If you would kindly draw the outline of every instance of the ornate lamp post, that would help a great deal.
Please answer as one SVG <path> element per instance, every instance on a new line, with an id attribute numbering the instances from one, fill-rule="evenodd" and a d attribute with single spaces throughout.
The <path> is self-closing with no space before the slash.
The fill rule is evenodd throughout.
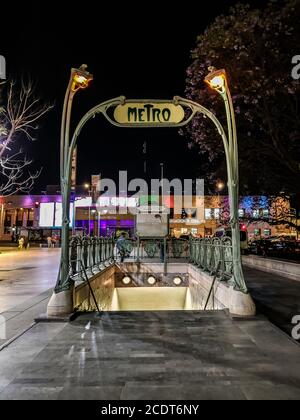
<path id="1" fill-rule="evenodd" d="M 228 141 L 224 144 L 226 149 L 226 158 L 228 178 L 228 188 L 230 208 L 230 222 L 232 233 L 233 265 L 234 287 L 238 290 L 244 293 L 248 293 L 247 287 L 245 282 L 242 268 L 240 242 L 239 216 L 238 212 L 239 204 L 239 177 L 237 133 L 236 126 L 233 103 L 228 84 L 225 70 L 216 70 L 210 66 L 210 74 L 205 78 L 205 82 L 213 89 L 219 93 L 224 101 L 227 119 L 228 137 Z"/>
<path id="2" fill-rule="evenodd" d="M 69 168 L 68 161 L 70 149 L 70 124 L 73 99 L 76 93 L 81 89 L 87 88 L 93 77 L 87 70 L 87 65 L 83 64 L 79 69 L 72 68 L 68 85 L 65 96 L 62 115 L 60 142 L 60 175 L 61 179 L 62 209 L 61 253 L 60 265 L 58 277 L 54 292 L 48 306 L 48 315 L 52 315 L 51 308 L 55 308 L 53 311 L 55 314 L 59 312 L 59 307 L 64 308 L 72 307 L 72 303 L 69 276 L 69 236 L 70 214 L 70 206 L 71 190 L 69 187 Z M 62 309 L 68 313 L 67 309 Z M 77 153 L 75 149 L 73 153 Z"/>

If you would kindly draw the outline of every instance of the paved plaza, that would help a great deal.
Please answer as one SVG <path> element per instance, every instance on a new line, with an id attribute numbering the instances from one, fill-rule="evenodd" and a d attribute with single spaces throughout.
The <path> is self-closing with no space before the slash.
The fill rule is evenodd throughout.
<path id="1" fill-rule="evenodd" d="M 1 270 L 0 293 L 0 312 L 7 320 L 7 340 L 0 341 L 0 348 L 8 340 L 18 337 L 0 351 L 0 399 L 43 399 L 152 400 L 261 399 L 300 399 L 300 346 L 261 314 L 250 320 L 231 319 L 226 311 L 197 312 L 193 311 L 137 312 L 117 312 L 103 313 L 100 317 L 93 314 L 82 315 L 70 323 L 34 323 L 34 318 L 44 312 L 56 280 L 60 250 L 34 249 L 29 251 L 11 251 L 0 255 Z M 289 333 L 291 316 L 299 312 L 300 283 L 254 269 L 244 268 L 249 287 L 261 313 L 263 313 L 283 330 Z"/>
<path id="2" fill-rule="evenodd" d="M 0 254 L 0 315 L 6 319 L 6 324 L 7 340 L 0 340 L 0 348 L 8 340 L 19 334 L 31 325 L 36 317 L 45 312 L 50 297 L 57 278 L 60 250 L 56 249 L 40 249 L 39 248 L 24 251 L 14 250 L 9 250 Z"/>
<path id="3" fill-rule="evenodd" d="M 0 352 L 0 399 L 51 399 L 142 400 L 181 400 L 232 399 L 236 400 L 255 399 L 300 399 L 300 347 L 262 317 L 247 321 L 230 319 L 225 311 L 214 312 L 157 312 L 103 313 L 100 318 L 92 314 L 82 316 L 72 323 L 37 324 L 18 340 Z"/>

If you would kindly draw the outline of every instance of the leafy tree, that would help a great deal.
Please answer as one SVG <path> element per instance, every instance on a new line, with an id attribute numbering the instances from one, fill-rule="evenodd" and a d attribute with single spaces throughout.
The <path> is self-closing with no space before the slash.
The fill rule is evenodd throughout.
<path id="1" fill-rule="evenodd" d="M 240 167 L 241 194 L 257 194 L 264 193 L 277 195 L 281 191 L 288 193 L 299 191 L 300 159 L 300 83 L 292 78 L 292 57 L 299 52 L 300 24 L 300 2 L 296 0 L 274 0 L 262 9 L 253 9 L 248 5 L 239 4 L 232 8 L 227 16 L 219 16 L 197 39 L 196 47 L 192 53 L 192 63 L 187 70 L 186 93 L 189 98 L 202 104 L 212 110 L 226 127 L 226 122 L 223 102 L 219 95 L 208 88 L 203 81 L 208 72 L 208 67 L 225 68 L 227 73 L 237 119 Z M 202 157 L 202 170 L 208 180 L 213 184 L 217 178 L 226 179 L 225 158 L 221 141 L 214 128 L 200 115 L 181 133 L 189 138 L 189 146 L 196 148 Z"/>

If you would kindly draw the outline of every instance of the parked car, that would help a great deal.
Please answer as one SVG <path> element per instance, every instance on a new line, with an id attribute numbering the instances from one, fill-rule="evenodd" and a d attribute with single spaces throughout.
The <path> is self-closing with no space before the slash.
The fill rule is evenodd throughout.
<path id="1" fill-rule="evenodd" d="M 289 239 L 281 238 L 276 238 L 272 237 L 267 239 L 258 239 L 253 241 L 249 243 L 249 252 L 256 255 L 266 256 L 287 259 L 296 259 L 300 258 L 300 244 L 298 241 Z"/>
<path id="2" fill-rule="evenodd" d="M 249 244 L 249 245 L 248 249 L 251 254 L 259 255 L 263 256 L 268 255 L 271 245 L 271 243 L 269 239 L 256 239 L 258 240 L 251 241 Z"/>

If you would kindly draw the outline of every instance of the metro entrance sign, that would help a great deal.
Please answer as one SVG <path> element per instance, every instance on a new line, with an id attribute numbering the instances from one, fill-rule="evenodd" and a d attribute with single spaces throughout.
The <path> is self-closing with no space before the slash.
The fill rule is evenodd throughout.
<path id="1" fill-rule="evenodd" d="M 230 281 L 232 292 L 230 311 L 236 315 L 251 316 L 255 314 L 255 306 L 248 292 L 243 273 L 240 252 L 240 234 L 238 226 L 238 149 L 236 127 L 233 105 L 224 70 L 215 72 L 212 67 L 206 79 L 207 83 L 222 96 L 225 104 L 227 120 L 227 134 L 215 114 L 200 104 L 191 100 L 176 96 L 171 100 L 128 100 L 123 96 L 110 99 L 97 105 L 91 109 L 82 117 L 73 134 L 71 141 L 69 141 L 72 99 L 78 89 L 86 87 L 88 82 L 92 77 L 86 70 L 86 66 L 82 65 L 79 69 L 72 69 L 68 87 L 66 93 L 63 111 L 61 135 L 61 179 L 62 201 L 62 217 L 61 254 L 60 269 L 56 285 L 47 310 L 48 315 L 55 316 L 73 312 L 73 282 L 70 277 L 69 226 L 69 220 L 71 189 L 72 159 L 77 146 L 77 141 L 82 129 L 86 123 L 98 114 L 102 114 L 110 124 L 119 127 L 172 127 L 177 128 L 189 124 L 195 116 L 201 114 L 212 122 L 221 138 L 224 146 L 228 176 L 228 188 L 230 207 L 232 238 L 233 275 Z"/>
<path id="2" fill-rule="evenodd" d="M 166 124 L 170 127 L 170 124 L 179 124 L 184 120 L 185 114 L 183 107 L 180 105 L 170 101 L 163 102 L 156 100 L 143 101 L 135 102 L 130 101 L 122 105 L 118 105 L 115 109 L 114 114 L 114 118 L 117 123 L 124 125 L 129 124 L 132 126 L 133 124 L 146 126 L 153 125 L 162 125 Z"/>

